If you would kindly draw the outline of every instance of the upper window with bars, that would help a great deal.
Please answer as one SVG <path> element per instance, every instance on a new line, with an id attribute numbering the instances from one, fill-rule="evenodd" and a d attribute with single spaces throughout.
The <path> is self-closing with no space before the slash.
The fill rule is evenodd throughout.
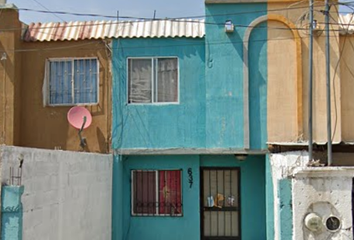
<path id="1" fill-rule="evenodd" d="M 133 216 L 182 216 L 182 209 L 181 176 L 182 170 L 132 170 L 131 174 L 132 182 L 131 180 L 132 200 L 132 207 L 131 211 Z"/>
<path id="2" fill-rule="evenodd" d="M 179 103 L 178 82 L 178 59 L 175 57 L 162 57 L 160 58 L 128 58 L 128 103 L 138 103 L 142 104 L 161 103 Z"/>
<path id="3" fill-rule="evenodd" d="M 46 67 L 46 95 L 45 99 L 46 105 L 50 105 L 54 106 L 59 105 L 98 104 L 99 65 L 97 58 L 66 58 L 64 59 L 48 59 Z"/>

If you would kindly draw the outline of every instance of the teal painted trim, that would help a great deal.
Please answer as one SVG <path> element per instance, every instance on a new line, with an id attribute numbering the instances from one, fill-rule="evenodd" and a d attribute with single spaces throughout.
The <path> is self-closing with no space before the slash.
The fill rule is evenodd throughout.
<path id="1" fill-rule="evenodd" d="M 272 170 L 269 155 L 266 155 L 266 181 L 266 201 L 267 229 L 267 240 L 274 240 L 274 191 L 272 174 Z"/>
<path id="2" fill-rule="evenodd" d="M 113 158 L 113 167 L 112 190 L 112 240 L 122 240 L 123 238 L 123 182 L 123 156 L 118 155 L 114 155 Z"/>
<path id="3" fill-rule="evenodd" d="M 250 145 L 251 149 L 263 149 L 267 148 L 266 141 L 267 143 L 267 78 L 268 74 L 267 41 L 268 34 L 267 31 L 267 22 L 263 22 L 258 25 L 259 28 L 254 28 L 251 33 L 249 40 L 249 95 L 250 107 L 249 111 L 250 115 Z"/>
<path id="4" fill-rule="evenodd" d="M 240 180 L 241 190 L 240 192 L 241 196 L 241 239 L 254 240 L 266 239 L 266 202 L 265 195 L 266 197 L 265 188 L 265 156 L 249 156 L 246 160 L 242 161 L 237 160 L 233 155 L 226 155 L 222 156 L 201 156 L 201 159 L 200 163 L 202 167 L 240 167 L 240 172 L 241 176 Z"/>
<path id="5" fill-rule="evenodd" d="M 22 240 L 23 224 L 23 210 L 21 201 L 21 197 L 24 191 L 24 186 L 2 186 L 1 193 L 1 204 L 2 202 L 1 209 L 2 214 L 1 219 L 2 219 L 1 240 Z"/>
<path id="6" fill-rule="evenodd" d="M 282 179 L 278 181 L 278 196 L 280 201 L 279 206 L 278 213 L 279 211 L 279 240 L 287 240 L 292 239 L 292 232 L 293 228 L 292 219 L 292 183 L 291 179 Z"/>

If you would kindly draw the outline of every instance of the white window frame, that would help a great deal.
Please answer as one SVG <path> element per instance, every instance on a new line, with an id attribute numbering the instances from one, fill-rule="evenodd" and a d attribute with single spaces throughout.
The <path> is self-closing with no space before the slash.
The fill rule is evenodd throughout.
<path id="1" fill-rule="evenodd" d="M 130 105 L 178 105 L 180 102 L 180 73 L 179 58 L 176 56 L 152 56 L 150 57 L 128 57 L 126 60 L 126 67 L 127 65 L 126 72 L 127 79 L 126 84 L 127 104 Z M 131 59 L 142 59 L 142 60 L 146 59 L 150 59 L 152 63 L 152 75 L 151 77 L 152 81 L 151 85 L 152 91 L 151 97 L 153 102 L 149 103 L 130 103 L 129 100 L 129 60 Z M 177 97 L 177 101 L 175 102 L 154 102 L 154 90 L 155 86 L 154 75 L 157 74 L 153 72 L 155 63 L 154 59 L 171 59 L 169 58 L 173 58 L 177 60 L 177 92 L 178 90 Z"/>
<path id="2" fill-rule="evenodd" d="M 134 216 L 140 216 L 159 217 L 182 217 L 183 215 L 183 170 L 181 169 L 169 169 L 149 170 L 138 169 L 135 169 L 131 170 L 131 179 L 130 183 L 131 187 L 131 215 Z M 155 172 L 156 176 L 155 183 L 155 189 L 157 202 L 159 203 L 159 175 L 159 171 L 180 171 L 181 177 L 181 194 L 180 192 L 181 198 L 181 213 L 170 215 L 172 214 L 160 214 L 159 211 L 159 204 L 156 205 L 156 212 L 155 214 L 143 213 L 135 213 L 134 210 L 134 192 L 133 188 L 134 182 L 134 177 L 133 173 L 136 172 Z"/>
<path id="3" fill-rule="evenodd" d="M 99 58 L 95 57 L 66 57 L 62 58 L 49 58 L 46 60 L 45 67 L 45 77 L 43 89 L 44 99 L 44 106 L 50 106 L 54 107 L 59 106 L 89 106 L 96 105 L 99 103 L 100 93 L 99 95 L 100 90 L 99 86 L 100 82 L 100 69 Z M 70 61 L 74 62 L 76 60 L 96 60 L 97 66 L 97 100 L 96 102 L 88 103 L 76 103 L 74 102 L 75 98 L 74 89 L 74 75 L 73 73 L 72 76 L 71 85 L 72 83 L 72 96 L 73 102 L 71 103 L 60 104 L 54 103 L 50 103 L 50 64 L 51 62 Z M 72 72 L 74 73 L 74 64 L 72 64 Z"/>

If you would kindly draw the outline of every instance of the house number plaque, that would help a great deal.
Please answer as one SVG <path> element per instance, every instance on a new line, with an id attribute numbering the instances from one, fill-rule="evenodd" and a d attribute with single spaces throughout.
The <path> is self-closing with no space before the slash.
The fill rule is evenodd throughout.
<path id="1" fill-rule="evenodd" d="M 192 168 L 188 168 L 188 180 L 190 187 L 191 188 L 192 188 L 193 182 L 193 175 Z"/>

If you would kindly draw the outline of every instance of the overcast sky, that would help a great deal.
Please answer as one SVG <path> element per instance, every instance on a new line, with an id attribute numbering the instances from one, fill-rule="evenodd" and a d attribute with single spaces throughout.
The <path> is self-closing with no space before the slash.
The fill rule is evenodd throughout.
<path id="1" fill-rule="evenodd" d="M 24 23 L 36 22 L 69 21 L 78 20 L 105 19 L 102 17 L 94 18 L 86 16 L 87 17 L 79 17 L 71 15 L 51 14 L 45 13 L 47 14 L 21 10 L 25 8 L 30 9 L 43 10 L 58 11 L 93 14 L 99 14 L 112 16 L 116 16 L 118 10 L 120 16 L 127 16 L 152 18 L 154 14 L 154 10 L 156 10 L 156 18 L 175 17 L 197 16 L 204 15 L 204 0 L 121 0 L 40 0 L 7 0 L 7 3 L 14 3 L 20 10 L 20 18 Z"/>

